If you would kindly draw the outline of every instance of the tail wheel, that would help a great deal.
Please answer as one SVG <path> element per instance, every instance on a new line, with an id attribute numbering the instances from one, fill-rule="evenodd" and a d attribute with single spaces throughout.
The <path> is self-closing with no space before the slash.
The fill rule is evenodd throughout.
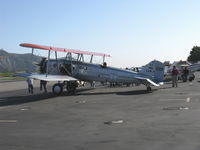
<path id="1" fill-rule="evenodd" d="M 52 90 L 55 95 L 59 95 L 63 92 L 63 88 L 62 84 L 56 83 L 58 84 L 54 84 L 54 87 L 53 85 Z"/>
<path id="2" fill-rule="evenodd" d="M 149 85 L 147 88 L 148 93 L 149 92 L 153 90 L 152 89 Z"/>

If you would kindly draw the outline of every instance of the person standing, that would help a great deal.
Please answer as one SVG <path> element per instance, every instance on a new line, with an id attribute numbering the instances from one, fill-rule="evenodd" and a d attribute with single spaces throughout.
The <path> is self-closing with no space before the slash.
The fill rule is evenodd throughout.
<path id="1" fill-rule="evenodd" d="M 47 92 L 46 84 L 47 86 L 47 81 L 43 80 L 40 80 L 40 90 L 41 92 L 43 88 L 45 93 Z"/>
<path id="2" fill-rule="evenodd" d="M 27 81 L 28 87 L 28 92 L 32 94 L 33 94 L 33 79 L 29 78 L 25 81 Z"/>
<path id="3" fill-rule="evenodd" d="M 187 82 L 188 75 L 189 73 L 189 71 L 186 66 L 183 71 L 183 81 L 186 82 Z"/>
<path id="4" fill-rule="evenodd" d="M 91 81 L 91 87 L 94 88 L 96 87 L 96 85 L 95 81 Z"/>
<path id="5" fill-rule="evenodd" d="M 175 67 L 177 66 L 173 66 L 172 73 L 172 87 L 176 87 L 174 86 L 178 87 L 177 80 L 178 73 L 178 69 Z"/>

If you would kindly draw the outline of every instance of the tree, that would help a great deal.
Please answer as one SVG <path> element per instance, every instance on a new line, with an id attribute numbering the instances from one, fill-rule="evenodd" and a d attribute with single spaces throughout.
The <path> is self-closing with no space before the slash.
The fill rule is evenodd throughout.
<path id="1" fill-rule="evenodd" d="M 199 61 L 200 61 L 200 47 L 196 46 L 194 46 L 190 52 L 190 55 L 189 55 L 187 60 L 190 62 L 195 63 Z"/>

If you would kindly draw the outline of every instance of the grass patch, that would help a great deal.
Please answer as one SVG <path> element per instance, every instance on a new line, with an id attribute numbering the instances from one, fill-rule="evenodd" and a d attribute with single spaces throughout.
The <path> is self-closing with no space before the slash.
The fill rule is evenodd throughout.
<path id="1" fill-rule="evenodd" d="M 2 77 L 1 79 L 0 77 L 0 81 L 5 80 L 25 80 L 25 78 L 21 77 Z"/>
<path id="2" fill-rule="evenodd" d="M 15 74 L 17 73 L 13 72 L 8 72 L 4 73 L 0 73 L 0 80 L 25 80 L 25 78 L 23 77 L 16 77 Z"/>
<path id="3" fill-rule="evenodd" d="M 16 73 L 10 72 L 6 72 L 8 73 L 0 73 L 0 77 L 11 77 Z"/>

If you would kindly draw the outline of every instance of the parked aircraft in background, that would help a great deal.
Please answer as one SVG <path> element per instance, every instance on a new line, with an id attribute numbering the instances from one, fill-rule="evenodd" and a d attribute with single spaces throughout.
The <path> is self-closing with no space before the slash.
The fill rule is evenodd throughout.
<path id="1" fill-rule="evenodd" d="M 49 52 L 47 58 L 43 58 L 41 62 L 37 64 L 39 67 L 39 73 L 32 73 L 27 75 L 26 77 L 35 79 L 39 80 L 52 81 L 58 81 L 58 83 L 54 84 L 52 88 L 53 93 L 57 95 L 61 94 L 63 92 L 63 88 L 66 88 L 68 92 L 75 92 L 77 86 L 77 81 L 84 81 L 88 82 L 97 81 L 101 82 L 122 83 L 128 84 L 130 83 L 143 84 L 147 86 L 147 91 L 151 91 L 151 85 L 155 86 L 159 86 L 163 84 L 164 74 L 164 67 L 163 63 L 155 60 L 146 65 L 141 68 L 140 72 L 131 71 L 107 66 L 105 61 L 105 57 L 110 57 L 110 55 L 99 53 L 91 52 L 76 50 L 46 46 L 39 45 L 26 43 L 23 43 L 19 46 L 25 47 L 32 48 L 32 54 L 34 53 L 34 49 L 48 50 Z M 92 63 L 93 59 L 93 56 L 99 56 L 103 57 L 103 64 L 96 64 Z M 57 58 L 57 52 L 62 52 L 66 53 L 66 58 Z M 84 55 L 90 55 L 90 62 L 84 62 Z M 51 59 L 50 54 L 51 50 L 55 52 L 55 59 Z M 72 55 L 76 54 L 76 58 L 72 57 Z"/>
<path id="2" fill-rule="evenodd" d="M 200 65 L 199 63 L 193 64 L 192 64 L 187 61 L 175 61 L 174 63 L 169 65 L 170 64 L 165 65 L 165 73 L 164 71 L 165 80 L 171 80 L 171 73 L 174 65 L 175 66 L 176 66 L 179 71 L 178 79 L 181 80 L 183 80 L 182 76 L 182 72 L 185 67 L 187 67 L 189 71 L 188 80 L 191 81 L 195 79 L 195 77 L 194 72 L 199 71 L 200 71 Z"/>

